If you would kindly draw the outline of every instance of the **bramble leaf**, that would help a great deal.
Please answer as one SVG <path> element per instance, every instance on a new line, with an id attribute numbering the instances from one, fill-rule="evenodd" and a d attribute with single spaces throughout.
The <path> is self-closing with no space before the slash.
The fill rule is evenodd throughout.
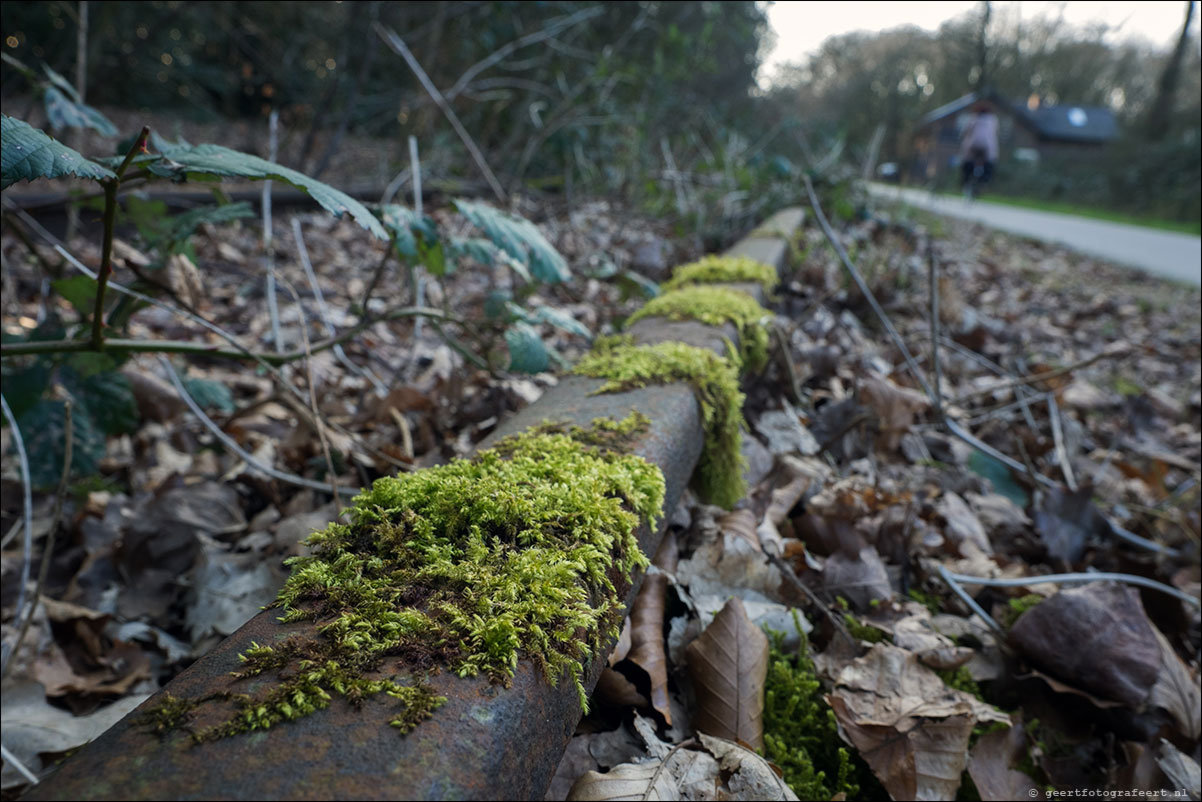
<path id="1" fill-rule="evenodd" d="M 528 268 L 535 278 L 543 282 L 554 283 L 567 281 L 571 276 L 567 263 L 531 221 L 505 213 L 484 203 L 458 199 L 453 202 L 457 209 L 474 225 L 481 229 L 496 246 Z"/>
<path id="2" fill-rule="evenodd" d="M 382 240 L 389 240 L 388 233 L 378 219 L 361 203 L 338 189 L 291 169 L 259 157 L 212 144 L 192 145 L 170 143 L 152 134 L 153 145 L 166 159 L 155 172 L 162 173 L 165 167 L 168 174 L 177 179 L 189 177 L 243 178 L 253 180 L 275 179 L 280 180 L 306 192 L 324 208 L 337 216 L 348 214 L 361 226 Z"/>
<path id="3" fill-rule="evenodd" d="M 510 356 L 509 370 L 513 371 L 533 374 L 545 371 L 549 364 L 549 356 L 545 346 L 536 330 L 526 322 L 516 321 L 504 333 Z"/>
<path id="4" fill-rule="evenodd" d="M 0 113 L 0 190 L 20 180 L 32 181 L 41 178 L 57 178 L 71 175 L 95 180 L 116 179 L 115 174 L 110 170 L 84 157 L 76 151 L 60 143 L 42 131 L 18 119 Z"/>

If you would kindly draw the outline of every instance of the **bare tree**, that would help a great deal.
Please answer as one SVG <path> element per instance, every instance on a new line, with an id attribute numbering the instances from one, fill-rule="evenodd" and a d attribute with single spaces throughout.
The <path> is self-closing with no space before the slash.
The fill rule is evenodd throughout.
<path id="1" fill-rule="evenodd" d="M 1154 141 L 1162 140 L 1166 135 L 1184 57 L 1189 38 L 1189 30 L 1194 12 L 1195 3 L 1191 0 L 1187 0 L 1185 20 L 1175 47 L 1166 64 L 1160 78 L 1156 98 L 1146 118 L 1145 128 L 1148 138 Z"/>

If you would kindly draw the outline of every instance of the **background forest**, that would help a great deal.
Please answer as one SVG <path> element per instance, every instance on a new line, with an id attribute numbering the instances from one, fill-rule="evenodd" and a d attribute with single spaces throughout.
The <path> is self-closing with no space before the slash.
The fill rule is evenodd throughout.
<path id="1" fill-rule="evenodd" d="M 614 195 L 646 204 L 650 211 L 703 213 L 717 204 L 741 223 L 772 203 L 780 182 L 838 149 L 855 165 L 867 157 L 877 126 L 884 125 L 876 161 L 910 165 L 915 128 L 924 114 L 972 90 L 987 88 L 1020 102 L 1034 95 L 1049 103 L 1108 106 L 1118 115 L 1123 136 L 1105 159 L 1082 165 L 1046 165 L 1045 173 L 1065 174 L 1075 201 L 1194 222 L 1199 218 L 1200 70 L 1198 41 L 1182 38 L 1175 50 L 1160 53 L 1135 43 L 1109 44 L 1104 28 L 1074 28 L 1053 17 L 1023 18 L 987 4 L 930 32 L 913 27 L 833 37 L 808 62 L 783 70 L 768 89 L 757 85 L 757 68 L 770 32 L 763 6 L 748 2 L 659 3 L 473 2 L 388 3 L 360 0 L 337 3 L 92 3 L 89 37 L 79 53 L 76 4 L 12 2 L 3 5 L 4 52 L 32 66 L 44 62 L 64 76 L 86 67 L 86 100 L 97 106 L 162 111 L 193 121 L 264 120 L 272 109 L 281 113 L 284 163 L 321 179 L 355 135 L 394 142 L 355 165 L 354 183 L 388 182 L 407 162 L 406 137 L 419 137 L 433 177 L 479 179 L 467 154 L 422 83 L 372 30 L 377 23 L 395 29 L 475 141 L 504 188 Z M 1041 197 L 1054 189 L 1036 175 L 1013 177 L 1003 191 Z M 25 79 L 15 70 L 3 70 L 4 98 L 29 94 Z M 265 152 L 265 123 L 248 128 L 238 148 Z M 706 233 L 721 235 L 733 230 L 710 220 Z"/>

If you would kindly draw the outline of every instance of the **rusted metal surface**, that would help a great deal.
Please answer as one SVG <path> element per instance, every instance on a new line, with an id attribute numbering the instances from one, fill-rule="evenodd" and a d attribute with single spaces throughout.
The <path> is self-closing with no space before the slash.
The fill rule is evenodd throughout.
<path id="1" fill-rule="evenodd" d="M 541 799 L 581 714 L 575 689 L 568 680 L 551 687 L 529 660 L 521 660 L 510 688 L 503 688 L 482 677 L 462 679 L 444 670 L 429 681 L 449 701 L 407 736 L 388 726 L 396 711 L 396 702 L 380 693 L 355 707 L 337 695 L 327 709 L 264 731 L 194 745 L 187 731 L 173 732 L 161 739 L 138 724 L 139 717 L 169 693 L 181 699 L 199 699 L 218 692 L 253 693 L 275 677 L 232 680 L 230 673 L 239 667 L 238 655 L 254 643 L 271 644 L 313 627 L 311 623 L 282 625 L 273 610 L 262 612 L 93 743 L 86 746 L 28 794 L 26 799 Z M 652 423 L 631 450 L 662 468 L 666 482 L 665 517 L 671 512 L 686 487 L 703 443 L 700 413 L 691 389 L 684 384 L 650 387 L 617 394 L 592 395 L 602 380 L 567 376 L 539 400 L 502 425 L 481 447 L 546 420 L 586 425 L 598 416 L 620 419 L 639 409 Z M 649 319 L 634 334 L 641 343 L 679 338 L 725 354 L 724 336 L 736 343 L 734 328 Z M 742 241 L 727 253 L 772 255 L 772 243 L 779 245 L 771 263 L 780 267 L 788 246 L 777 237 Z M 232 710 L 226 702 L 211 702 L 199 708 L 189 726 L 197 729 L 222 722 Z M 646 554 L 654 554 L 663 534 L 641 528 L 638 541 Z M 593 688 L 608 655 L 599 654 L 588 668 L 584 686 Z M 620 583 L 617 589 L 629 604 L 642 579 Z M 782 230 L 776 216 L 759 229 Z M 784 221 L 800 226 L 799 212 Z"/>

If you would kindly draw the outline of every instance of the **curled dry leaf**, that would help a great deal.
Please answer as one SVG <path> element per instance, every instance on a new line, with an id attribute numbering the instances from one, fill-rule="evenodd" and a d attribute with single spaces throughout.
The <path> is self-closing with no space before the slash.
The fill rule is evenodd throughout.
<path id="1" fill-rule="evenodd" d="M 729 799 L 774 800 L 798 800 L 797 796 L 765 760 L 751 750 L 730 741 L 700 733 L 699 738 L 706 749 L 717 758 L 722 772 L 728 775 Z"/>
<path id="2" fill-rule="evenodd" d="M 824 587 L 831 595 L 845 597 L 856 610 L 867 610 L 874 600 L 885 600 L 891 597 L 892 591 L 886 569 L 878 553 L 872 546 L 864 545 L 854 557 L 848 557 L 844 551 L 837 552 L 827 560 L 823 572 Z"/>
<path id="3" fill-rule="evenodd" d="M 697 709 L 694 724 L 698 730 L 720 737 L 743 741 L 758 749 L 763 747 L 763 708 L 769 646 L 767 637 L 751 622 L 741 601 L 737 597 L 730 599 L 699 638 L 686 648 L 689 672 L 696 691 Z"/>
<path id="4" fill-rule="evenodd" d="M 865 655 L 844 667 L 837 677 L 835 690 L 827 699 L 844 732 L 894 799 L 953 799 L 960 784 L 972 727 L 983 721 L 1010 722 L 1006 716 L 968 694 L 948 687 L 934 672 L 919 663 L 915 654 L 891 645 L 877 644 Z"/>
<path id="5" fill-rule="evenodd" d="M 640 693 L 634 683 L 621 673 L 607 666 L 602 671 L 595 688 L 594 692 L 598 699 L 603 700 L 607 705 L 619 708 L 633 707 L 638 708 L 646 707 L 650 702 Z"/>
<path id="6" fill-rule="evenodd" d="M 627 658 L 646 673 L 650 681 L 650 699 L 652 707 L 661 714 L 668 725 L 672 725 L 668 688 L 667 656 L 665 651 L 664 626 L 666 594 L 668 574 L 675 571 L 678 553 L 675 535 L 669 532 L 665 536 L 654 558 L 654 570 L 648 572 L 632 605 L 630 616 L 631 649 Z"/>
<path id="7" fill-rule="evenodd" d="M 682 798 L 672 775 L 667 771 L 663 760 L 654 760 L 644 763 L 625 763 L 615 767 L 605 774 L 593 771 L 586 772 L 572 786 L 566 798 L 570 802 L 608 802 L 612 800 L 678 800 Z"/>
<path id="8" fill-rule="evenodd" d="M 900 387 L 885 379 L 870 377 L 861 382 L 859 388 L 859 399 L 878 417 L 883 447 L 887 450 L 891 451 L 897 448 L 903 435 L 908 431 L 918 413 L 930 405 L 926 397 L 916 391 Z"/>
<path id="9" fill-rule="evenodd" d="M 1015 623 L 1008 635 L 1009 642 L 1037 667 L 1063 681 L 1103 699 L 1116 701 L 1137 709 L 1144 704 L 1161 670 L 1161 650 L 1154 628 L 1147 618 L 1138 594 L 1125 585 L 1109 582 L 1095 582 L 1081 587 L 1062 591 L 1025 612 Z"/>
<path id="10" fill-rule="evenodd" d="M 1164 709 L 1172 716 L 1181 734 L 1191 741 L 1197 740 L 1202 733 L 1202 703 L 1197 673 L 1189 670 L 1161 632 L 1152 628 L 1160 648 L 1161 667 L 1147 701 L 1150 706 Z"/>
<path id="11" fill-rule="evenodd" d="M 1023 725 L 1018 723 L 1005 730 L 987 733 L 980 738 L 969 754 L 968 770 L 983 802 L 1044 798 L 1030 777 L 1013 767 L 1027 752 L 1027 741 Z"/>

